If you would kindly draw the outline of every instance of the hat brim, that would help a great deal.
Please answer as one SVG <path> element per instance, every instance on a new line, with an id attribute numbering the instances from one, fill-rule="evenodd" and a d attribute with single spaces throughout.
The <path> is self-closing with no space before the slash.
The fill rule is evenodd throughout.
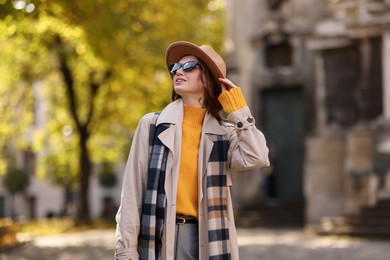
<path id="1" fill-rule="evenodd" d="M 169 72 L 169 66 L 174 63 L 178 62 L 182 58 L 185 56 L 190 55 L 196 56 L 199 59 L 208 67 L 217 83 L 219 82 L 219 78 L 224 78 L 226 77 L 214 61 L 210 58 L 208 54 L 203 51 L 199 46 L 190 42 L 184 41 L 179 41 L 171 44 L 168 48 L 166 52 L 166 65 Z"/>

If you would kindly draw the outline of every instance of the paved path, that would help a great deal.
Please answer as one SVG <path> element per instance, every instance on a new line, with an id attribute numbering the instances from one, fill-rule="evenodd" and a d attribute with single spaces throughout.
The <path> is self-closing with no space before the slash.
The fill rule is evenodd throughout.
<path id="1" fill-rule="evenodd" d="M 337 237 L 308 235 L 299 230 L 287 230 L 283 229 L 279 230 L 249 229 L 244 230 L 240 228 L 239 233 L 240 259 L 247 260 L 340 260 L 390 260 L 390 240 L 368 240 Z"/>
<path id="2" fill-rule="evenodd" d="M 271 230 L 255 228 L 251 229 L 238 229 L 239 236 L 240 254 L 242 260 L 359 260 L 390 260 L 390 240 L 368 240 L 334 237 L 321 237 L 305 234 L 299 230 L 289 229 Z M 41 237 L 34 240 L 21 246 L 0 254 L 0 260 L 44 260 L 48 259 L 65 260 L 98 260 L 113 259 L 114 235 L 114 230 L 99 230 L 80 233 L 65 234 L 61 235 Z"/>

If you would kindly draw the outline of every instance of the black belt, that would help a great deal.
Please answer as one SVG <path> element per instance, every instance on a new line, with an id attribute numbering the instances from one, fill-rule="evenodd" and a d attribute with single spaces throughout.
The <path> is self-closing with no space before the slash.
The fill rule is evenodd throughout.
<path id="1" fill-rule="evenodd" d="M 176 224 L 197 224 L 198 222 L 198 221 L 195 217 L 191 216 L 177 215 L 176 218 Z"/>

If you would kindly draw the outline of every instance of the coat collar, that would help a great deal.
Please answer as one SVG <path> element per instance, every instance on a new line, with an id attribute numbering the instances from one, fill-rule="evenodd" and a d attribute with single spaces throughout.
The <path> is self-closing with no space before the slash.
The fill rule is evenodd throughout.
<path id="1" fill-rule="evenodd" d="M 163 123 L 168 123 L 181 126 L 183 118 L 183 107 L 184 105 L 182 99 L 179 99 L 172 102 L 165 107 L 161 112 L 159 116 L 157 121 L 157 125 Z M 203 124 L 203 132 L 206 134 L 210 134 L 223 135 L 227 133 L 224 127 L 220 124 L 216 118 L 212 116 L 209 112 L 206 112 L 205 118 Z"/>

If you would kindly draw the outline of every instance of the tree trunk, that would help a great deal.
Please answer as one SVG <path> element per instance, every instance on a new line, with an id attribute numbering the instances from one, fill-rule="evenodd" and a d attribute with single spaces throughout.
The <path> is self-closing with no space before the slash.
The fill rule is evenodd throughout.
<path id="1" fill-rule="evenodd" d="M 11 216 L 12 220 L 16 220 L 15 204 L 15 194 L 13 193 L 11 193 Z"/>
<path id="2" fill-rule="evenodd" d="M 89 188 L 89 181 L 92 169 L 92 165 L 87 145 L 88 138 L 89 134 L 85 128 L 81 128 L 80 131 L 80 141 L 79 146 L 80 144 L 80 172 L 79 179 L 80 177 L 79 186 L 80 184 L 79 191 L 79 197 L 77 217 L 77 225 L 87 225 L 91 224 L 91 220 L 89 202 L 88 198 L 89 198 L 88 194 Z"/>
<path id="3" fill-rule="evenodd" d="M 91 223 L 88 195 L 89 189 L 89 180 L 92 173 L 92 164 L 87 145 L 90 135 L 88 128 L 93 118 L 95 105 L 94 101 L 100 87 L 102 85 L 107 81 L 111 74 L 109 70 L 105 72 L 105 75 L 101 82 L 96 82 L 94 77 L 95 71 L 90 72 L 88 85 L 89 91 L 89 98 L 87 102 L 89 108 L 86 119 L 83 121 L 78 113 L 78 102 L 76 97 L 76 93 L 73 74 L 66 58 L 65 52 L 63 49 L 64 45 L 62 39 L 57 35 L 56 40 L 57 45 L 60 47 L 57 53 L 59 60 L 60 68 L 66 88 L 66 93 L 68 100 L 70 114 L 72 117 L 80 137 L 79 144 L 80 151 L 79 160 L 80 171 L 79 176 L 79 199 L 77 217 L 76 221 L 78 225 L 87 225 Z"/>

